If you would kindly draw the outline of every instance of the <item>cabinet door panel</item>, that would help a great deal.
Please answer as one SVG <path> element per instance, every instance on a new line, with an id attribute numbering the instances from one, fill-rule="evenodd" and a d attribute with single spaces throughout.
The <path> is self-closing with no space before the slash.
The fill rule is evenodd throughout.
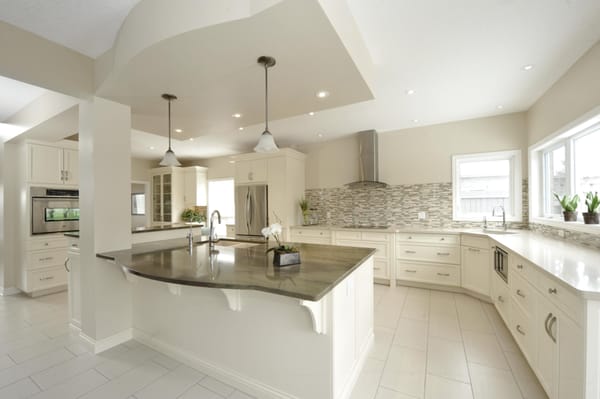
<path id="1" fill-rule="evenodd" d="M 468 289 L 486 296 L 490 296 L 490 275 L 491 269 L 489 251 L 484 249 L 472 247 L 468 247 L 462 246 L 462 271 L 461 275 L 462 279 L 462 286 Z"/>
<path id="2" fill-rule="evenodd" d="M 79 166 L 78 151 L 70 149 L 63 149 L 63 165 L 65 172 L 65 183 L 71 185 L 78 185 L 79 181 Z"/>
<path id="3" fill-rule="evenodd" d="M 536 321 L 537 328 L 535 328 L 538 345 L 537 356 L 537 368 L 539 380 L 548 395 L 550 399 L 555 399 L 557 391 L 558 363 L 558 345 L 552 338 L 548 328 L 550 322 L 555 315 L 556 308 L 545 299 L 539 295 L 538 300 L 538 311 Z"/>
<path id="4" fill-rule="evenodd" d="M 63 151 L 61 148 L 35 144 L 29 144 L 29 181 L 33 183 L 63 184 L 62 178 L 62 155 Z"/>

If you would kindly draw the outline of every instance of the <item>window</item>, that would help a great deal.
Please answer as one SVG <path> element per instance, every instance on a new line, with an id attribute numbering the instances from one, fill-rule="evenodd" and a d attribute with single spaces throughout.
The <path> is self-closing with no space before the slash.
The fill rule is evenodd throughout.
<path id="1" fill-rule="evenodd" d="M 235 199 L 234 194 L 234 179 L 216 179 L 208 181 L 208 218 L 214 210 L 218 210 L 221 215 L 222 224 L 216 225 L 215 229 L 218 236 L 226 236 L 226 224 L 234 224 L 235 216 L 235 207 L 234 203 Z"/>
<path id="2" fill-rule="evenodd" d="M 554 193 L 562 196 L 566 194 L 571 195 L 578 194 L 581 199 L 578 210 L 580 213 L 586 211 L 584 199 L 587 192 L 600 191 L 600 169 L 597 165 L 598 151 L 600 147 L 600 123 L 584 129 L 574 129 L 566 136 L 539 150 L 542 155 L 541 171 L 543 186 L 543 194 L 541 200 L 543 204 L 543 211 L 540 216 L 562 220 L 562 208 L 554 197 Z"/>
<path id="3" fill-rule="evenodd" d="M 504 207 L 507 221 L 521 221 L 521 174 L 520 151 L 502 151 L 504 152 L 484 153 L 453 156 L 453 219 L 469 221 L 475 220 L 480 221 L 486 216 L 490 216 L 494 207 L 499 206 Z"/>
<path id="4" fill-rule="evenodd" d="M 145 194 L 143 193 L 135 193 L 131 195 L 131 214 L 134 215 L 145 215 Z"/>

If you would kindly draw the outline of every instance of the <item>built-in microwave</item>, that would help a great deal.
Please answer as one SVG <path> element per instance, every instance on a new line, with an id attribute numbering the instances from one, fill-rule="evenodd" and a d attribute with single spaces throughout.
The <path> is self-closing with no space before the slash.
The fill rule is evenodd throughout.
<path id="1" fill-rule="evenodd" d="M 497 274 L 506 282 L 508 282 L 508 253 L 500 247 L 496 246 L 494 252 L 494 268 Z"/>
<path id="2" fill-rule="evenodd" d="M 75 231 L 79 231 L 79 219 L 80 215 L 79 202 L 79 194 L 78 190 L 57 189 L 41 187 L 30 187 L 31 207 L 31 235 Z"/>

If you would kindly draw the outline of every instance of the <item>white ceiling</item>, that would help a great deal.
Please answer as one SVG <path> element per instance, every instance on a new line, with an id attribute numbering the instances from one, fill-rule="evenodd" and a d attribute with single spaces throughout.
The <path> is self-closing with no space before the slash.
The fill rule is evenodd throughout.
<path id="1" fill-rule="evenodd" d="M 112 47 L 117 34 L 126 16 L 140 0 L 0 0 L 0 20 L 16 26 L 93 58 L 96 58 Z"/>
<path id="2" fill-rule="evenodd" d="M 4 121 L 9 117 L 40 96 L 45 92 L 45 90 L 36 86 L 29 85 L 19 81 L 0 76 L 0 122 Z"/>
<path id="3" fill-rule="evenodd" d="M 289 13 L 302 1 L 286 0 L 280 5 L 247 19 L 212 27 L 175 38 L 145 51 L 124 70 L 113 87 L 104 88 L 107 96 L 132 104 L 134 127 L 161 135 L 166 135 L 166 106 L 160 98 L 160 93 L 172 91 L 181 98 L 173 104 L 173 127 L 187 126 L 179 137 L 175 132 L 173 149 L 182 158 L 204 158 L 250 150 L 265 126 L 262 121 L 262 74 L 254 62 L 256 56 L 266 54 L 276 56 L 278 64 L 271 72 L 272 121 L 269 128 L 281 146 L 298 145 L 339 137 L 370 128 L 385 131 L 527 110 L 586 51 L 600 39 L 600 0 L 418 0 L 346 0 L 374 63 L 373 100 L 365 96 L 364 83 L 351 67 L 347 54 L 331 34 L 332 26 L 322 19 L 324 14 L 314 9 L 316 1 L 305 1 L 307 12 Z M 73 3 L 109 9 L 117 3 L 124 5 L 107 26 L 118 26 L 135 1 L 18 1 L 0 0 L 0 18 L 33 31 L 54 41 L 81 41 L 83 48 L 91 48 L 100 35 L 76 23 L 64 29 L 65 17 L 77 15 Z M 134 130 L 132 134 L 133 156 L 159 159 L 166 145 L 166 138 Z M 321 102 L 304 94 L 332 84 L 331 97 Z M 103 26 L 108 13 L 96 15 L 86 9 L 87 25 Z M 233 112 L 241 112 L 245 116 L 237 121 L 231 118 Z M 21 21 L 12 16 L 14 8 L 20 8 Z M 338 80 L 335 72 L 341 68 L 347 75 Z M 522 69 L 526 63 L 535 65 L 529 72 Z M 308 36 L 301 42 L 297 30 Z M 306 115 L 309 109 L 319 111 L 313 116 Z M 171 57 L 174 62 L 166 62 L 161 56 Z M 416 90 L 414 95 L 405 94 L 408 89 Z M 313 54 L 321 58 L 302 58 Z M 217 67 L 222 59 L 223 72 Z M 323 54 L 328 54 L 327 62 L 323 62 Z"/>

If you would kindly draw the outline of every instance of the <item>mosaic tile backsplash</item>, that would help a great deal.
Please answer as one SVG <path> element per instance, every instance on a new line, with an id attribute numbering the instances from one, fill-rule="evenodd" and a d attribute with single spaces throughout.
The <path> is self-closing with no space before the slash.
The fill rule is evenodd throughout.
<path id="1" fill-rule="evenodd" d="M 322 189 L 310 189 L 305 191 L 305 196 L 309 201 L 312 212 L 312 222 L 331 225 L 370 225 L 385 226 L 392 225 L 430 228 L 481 227 L 483 222 L 457 222 L 452 220 L 452 183 L 432 183 L 430 184 L 395 185 L 384 188 L 352 189 L 345 187 Z M 528 221 L 527 181 L 523 180 L 523 220 Z M 528 223 L 509 223 L 509 228 L 526 228 Z M 488 218 L 488 224 L 501 223 L 501 218 Z M 417 212 L 426 212 L 426 220 L 418 220 Z"/>

